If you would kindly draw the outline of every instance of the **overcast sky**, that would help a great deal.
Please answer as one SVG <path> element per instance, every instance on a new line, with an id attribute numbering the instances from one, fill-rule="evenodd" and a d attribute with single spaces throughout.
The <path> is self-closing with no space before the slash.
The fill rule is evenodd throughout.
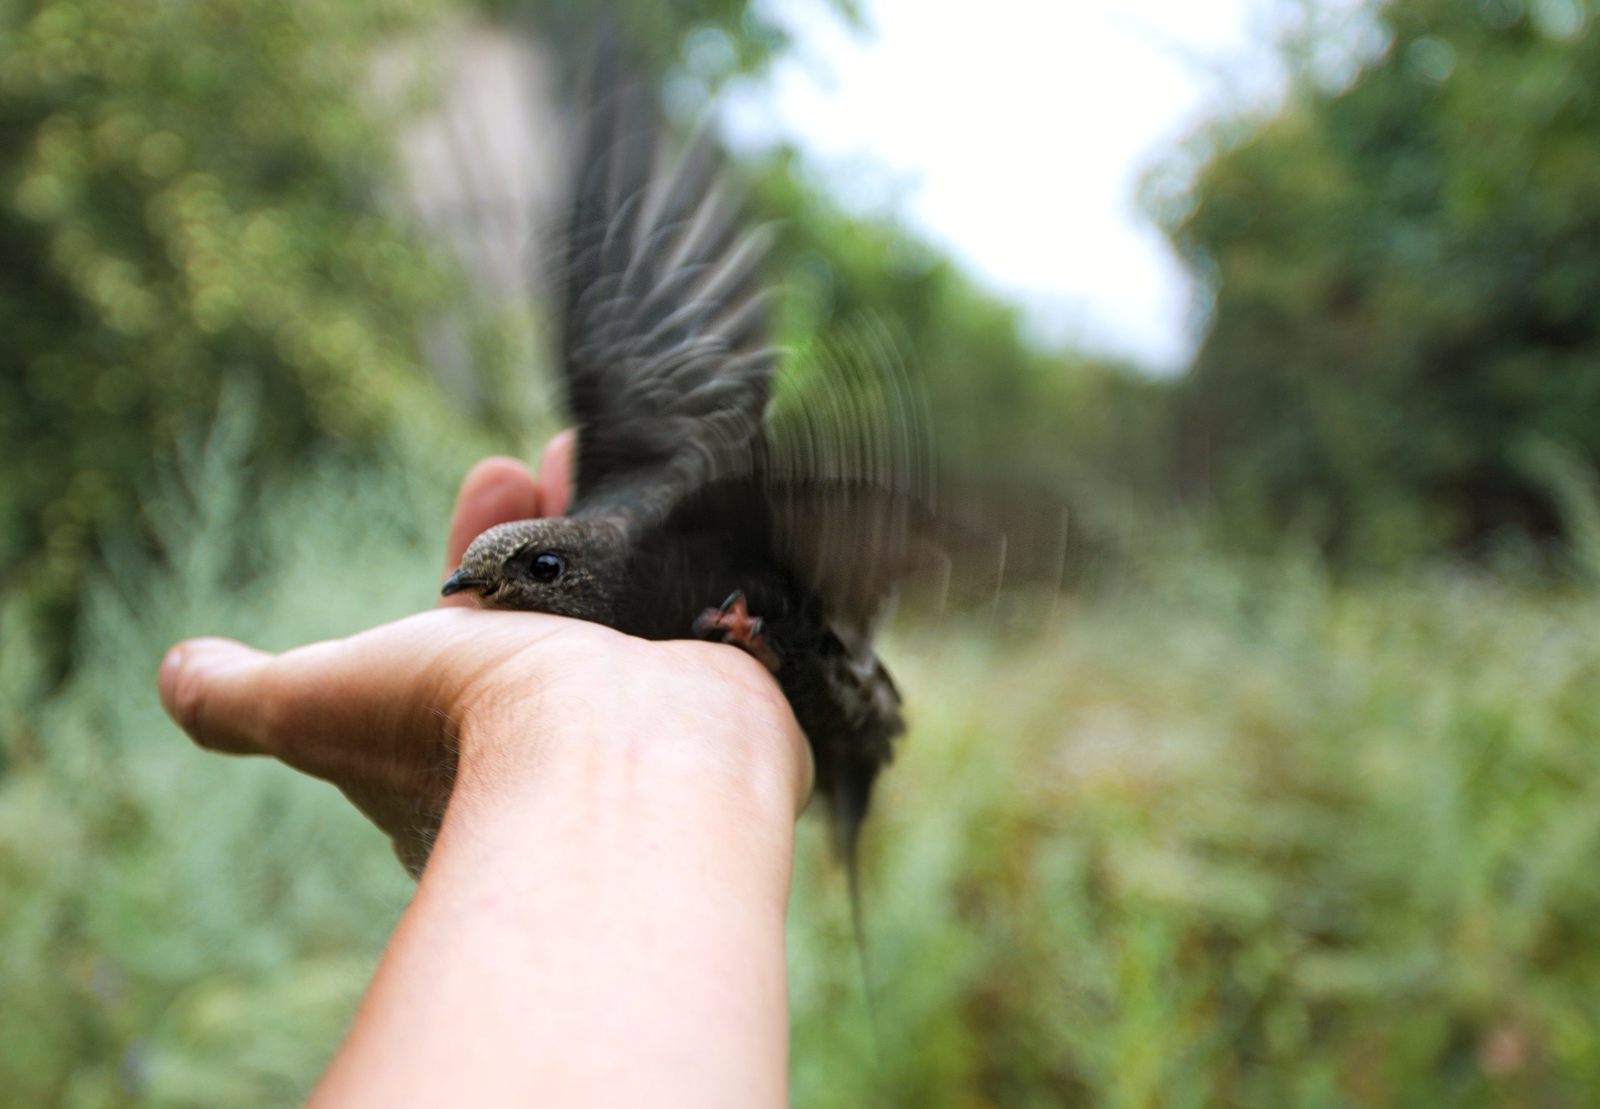
<path id="1" fill-rule="evenodd" d="M 1191 289 L 1163 239 L 1138 210 L 1138 183 L 1200 121 L 1230 103 L 1270 103 L 1282 83 L 1267 42 L 1264 0 L 990 0 L 981 6 L 937 0 L 864 0 L 868 33 L 846 29 L 818 0 L 771 0 L 766 7 L 795 32 L 799 47 L 761 87 L 739 93 L 725 109 L 731 140 L 754 146 L 784 138 L 797 144 L 848 204 L 868 210 L 891 208 L 962 261 L 983 283 L 1026 307 L 1030 326 L 1042 337 L 1132 357 L 1154 368 L 1177 368 L 1191 351 Z"/>

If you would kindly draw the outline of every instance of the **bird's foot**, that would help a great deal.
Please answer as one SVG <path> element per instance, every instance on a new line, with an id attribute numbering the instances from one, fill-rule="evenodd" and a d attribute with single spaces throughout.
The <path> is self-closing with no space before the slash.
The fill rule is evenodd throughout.
<path id="1" fill-rule="evenodd" d="M 745 596 L 741 591 L 735 591 L 720 606 L 705 609 L 694 621 L 693 632 L 699 638 L 719 641 L 742 648 L 774 673 L 779 670 L 780 660 L 778 654 L 762 634 L 763 619 L 749 615 Z"/>

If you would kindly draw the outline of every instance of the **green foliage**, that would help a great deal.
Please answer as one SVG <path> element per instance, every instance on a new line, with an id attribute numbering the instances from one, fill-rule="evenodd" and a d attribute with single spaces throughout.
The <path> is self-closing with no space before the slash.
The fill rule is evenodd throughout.
<path id="1" fill-rule="evenodd" d="M 587 43 L 595 30 L 597 15 L 625 37 L 629 49 L 661 72 L 676 68 L 678 78 L 700 83 L 699 96 L 733 75 L 759 70 L 789 45 L 789 37 L 782 23 L 774 20 L 764 6 L 745 0 L 675 0 L 670 5 L 647 0 L 612 0 L 600 6 L 589 0 L 474 0 L 477 7 L 499 19 L 531 25 L 545 40 L 560 44 Z M 824 0 L 826 7 L 852 25 L 860 23 L 857 0 Z M 584 50 L 562 50 L 555 60 L 573 75 L 586 59 Z"/>
<path id="2" fill-rule="evenodd" d="M 1600 843 L 1600 642 L 1597 598 L 1458 576 L 1407 586 L 1336 586 L 1311 560 L 1232 566 L 1193 548 L 1150 549 L 1126 588 L 1069 603 L 1066 622 L 1034 642 L 995 649 L 957 625 L 896 636 L 886 652 L 906 690 L 913 722 L 864 843 L 867 920 L 880 1043 L 875 1049 L 857 977 L 845 892 L 820 822 L 806 821 L 790 922 L 795 1104 L 1581 1104 L 1600 1077 L 1600 963 L 1590 939 L 1599 901 L 1591 865 Z M 8 1013 L 0 1066 L 8 1099 L 21 1104 L 265 1104 L 302 1096 L 334 1048 L 408 889 L 384 842 L 335 791 L 269 763 L 198 752 L 160 715 L 152 673 L 170 641 L 203 628 L 277 648 L 348 630 L 427 605 L 439 552 L 418 521 L 444 518 L 443 483 L 391 466 L 270 480 L 257 498 L 240 473 L 246 429 L 224 427 L 183 475 L 195 501 L 165 526 L 166 559 L 119 558 L 89 593 L 81 666 L 44 704 L 0 723 L 9 771 L 0 778 L 0 975 Z M 0 706 L 29 703 L 28 654 L 9 651 L 0 666 Z M 362 535 L 359 564 L 328 557 Z"/>
<path id="3" fill-rule="evenodd" d="M 1187 384 L 1186 464 L 1191 484 L 1214 492 L 1235 534 L 1258 541 L 1298 527 L 1346 562 L 1393 565 L 1420 553 L 1475 548 L 1506 531 L 1542 539 L 1559 530 L 1551 496 L 1516 460 L 1530 437 L 1563 443 L 1592 459 L 1600 456 L 1600 333 L 1592 306 L 1600 296 L 1600 156 L 1592 140 L 1600 103 L 1600 30 L 1585 5 L 1481 3 L 1476 0 L 1393 0 L 1373 7 L 1388 43 L 1347 88 L 1331 90 L 1302 75 L 1282 114 L 1221 145 L 1201 169 L 1172 237 L 1215 291 L 1214 317 Z"/>
<path id="4" fill-rule="evenodd" d="M 311 444 L 331 442 L 362 451 L 436 401 L 416 353 L 417 323 L 448 300 L 452 286 L 421 244 L 400 230 L 378 201 L 393 186 L 372 74 L 373 47 L 436 19 L 434 1 L 161 4 L 142 0 L 18 0 L 0 13 L 0 321 L 0 555 L 4 588 L 70 604 L 98 539 L 146 527 L 139 500 L 181 441 L 203 432 L 226 380 L 245 377 L 259 387 L 259 466 L 290 467 Z"/>
<path id="5" fill-rule="evenodd" d="M 262 761 L 206 757 L 167 722 L 153 692 L 153 673 L 166 644 L 204 629 L 279 649 L 413 611 L 431 601 L 436 537 L 419 534 L 419 519 L 443 519 L 442 489 L 415 487 L 396 469 L 358 471 L 327 458 L 317 478 L 256 485 L 243 466 L 253 436 L 237 405 L 166 497 L 164 566 L 135 550 L 122 550 L 88 592 L 73 676 L 41 705 L 34 656 L 15 640 L 22 613 L 14 598 L 0 616 L 7 646 L 0 669 L 0 889 L 0 977 L 9 1013 L 0 1042 L 0 1079 L 10 1104 L 63 1106 L 285 1104 L 301 1100 L 347 1026 L 380 948 L 410 889 L 384 842 L 335 790 Z M 360 537 L 360 561 L 339 559 L 353 535 Z"/>
<path id="6" fill-rule="evenodd" d="M 1059 637 L 998 656 L 959 636 L 934 653 L 893 652 L 916 713 L 913 732 L 884 788 L 884 808 L 869 837 L 868 900 L 887 1103 L 902 1104 L 1582 1104 L 1600 1076 L 1595 996 L 1600 967 L 1586 936 L 1597 898 L 1589 861 L 1600 842 L 1593 730 L 1600 725 L 1594 598 L 1556 597 L 1482 580 L 1440 580 L 1420 586 L 1337 588 L 1311 563 L 1230 567 L 1182 550 L 1147 566 L 1139 595 L 1079 604 Z M 820 964 L 795 966 L 797 1103 L 842 1106 L 873 1101 L 859 1025 L 832 1017 L 852 973 L 841 929 Z M 797 960 L 816 942 L 796 921 Z"/>

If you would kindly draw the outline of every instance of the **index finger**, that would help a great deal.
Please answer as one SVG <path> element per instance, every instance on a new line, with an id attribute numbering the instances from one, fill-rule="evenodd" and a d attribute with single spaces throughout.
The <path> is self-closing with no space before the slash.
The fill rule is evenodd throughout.
<path id="1" fill-rule="evenodd" d="M 540 489 L 527 465 L 513 458 L 498 456 L 485 459 L 474 465 L 463 480 L 454 509 L 448 534 L 444 574 L 448 575 L 455 570 L 471 541 L 484 531 L 501 523 L 541 516 L 543 507 Z M 471 606 L 474 602 L 468 594 L 440 599 L 440 606 Z"/>
<path id="2" fill-rule="evenodd" d="M 577 439 L 575 429 L 569 428 L 558 433 L 549 440 L 541 456 L 538 469 L 538 481 L 545 514 L 552 516 L 566 515 L 572 498 L 572 475 Z"/>

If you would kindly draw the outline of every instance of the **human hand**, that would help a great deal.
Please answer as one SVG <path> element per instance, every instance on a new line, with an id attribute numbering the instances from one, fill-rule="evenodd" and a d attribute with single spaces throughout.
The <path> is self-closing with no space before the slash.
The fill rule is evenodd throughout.
<path id="1" fill-rule="evenodd" d="M 476 610 L 468 596 L 442 598 L 438 608 L 357 634 L 272 655 L 226 639 L 202 638 L 177 644 L 162 662 L 159 685 L 162 702 L 173 719 L 203 748 L 226 753 L 270 755 L 297 770 L 333 783 L 392 839 L 400 860 L 413 875 L 420 874 L 457 783 L 482 793 L 514 788 L 555 745 L 609 740 L 694 773 L 755 776 L 792 793 L 796 812 L 811 789 L 810 754 L 781 691 L 759 664 L 739 650 L 698 642 L 650 643 L 592 623 L 539 614 Z M 447 542 L 446 573 L 477 534 L 504 521 L 564 513 L 570 497 L 571 432 L 551 440 L 535 477 L 520 462 L 494 457 L 475 466 L 461 486 Z M 654 736 L 676 737 L 671 743 L 649 744 Z"/>

